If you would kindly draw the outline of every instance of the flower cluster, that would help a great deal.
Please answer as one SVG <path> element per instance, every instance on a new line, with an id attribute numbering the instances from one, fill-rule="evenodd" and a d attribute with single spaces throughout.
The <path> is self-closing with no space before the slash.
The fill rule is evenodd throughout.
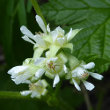
<path id="1" fill-rule="evenodd" d="M 36 20 L 43 32 L 37 32 L 34 34 L 29 31 L 25 26 L 21 26 L 21 28 L 20 29 L 23 34 L 23 37 L 22 37 L 24 40 L 29 42 L 34 45 L 34 53 L 32 58 L 28 58 L 24 61 L 22 65 L 13 67 L 13 68 L 8 71 L 8 74 L 10 74 L 13 81 L 17 84 L 25 83 L 29 85 L 29 90 L 22 91 L 21 94 L 25 96 L 29 94 L 31 94 L 31 97 L 35 97 L 39 98 L 47 93 L 47 88 L 49 84 L 45 78 L 46 77 L 52 79 L 53 79 L 53 87 L 56 87 L 62 77 L 66 79 L 64 80 L 70 80 L 71 84 L 74 84 L 75 88 L 80 91 L 80 83 L 82 82 L 87 90 L 92 90 L 94 87 L 94 85 L 89 82 L 86 81 L 86 79 L 90 76 L 100 80 L 104 77 L 103 76 L 96 73 L 89 72 L 88 69 L 90 69 L 94 68 L 95 64 L 92 62 L 91 62 L 87 64 L 86 65 L 84 61 L 80 61 L 75 57 L 70 54 L 73 52 L 73 44 L 69 41 L 74 38 L 76 34 L 80 31 L 80 29 L 76 29 L 74 30 L 70 29 L 70 30 L 66 35 L 65 32 L 61 27 L 58 27 L 52 31 L 50 29 L 48 24 L 46 27 L 43 21 L 40 16 L 36 15 Z M 71 51 L 68 53 L 63 50 L 66 48 Z"/>

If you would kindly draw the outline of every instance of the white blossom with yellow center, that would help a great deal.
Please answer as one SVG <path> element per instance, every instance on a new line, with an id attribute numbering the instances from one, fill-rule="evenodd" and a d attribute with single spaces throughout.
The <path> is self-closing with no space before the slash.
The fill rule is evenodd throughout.
<path id="1" fill-rule="evenodd" d="M 63 53 L 61 53 L 55 57 L 47 58 L 42 58 L 44 57 L 40 58 L 37 58 L 35 62 L 36 67 L 37 65 L 41 65 L 40 69 L 39 67 L 39 71 L 37 71 L 35 75 L 38 79 L 40 77 L 45 73 L 46 76 L 52 79 L 54 79 L 53 83 L 53 87 L 55 87 L 58 82 L 59 84 L 60 78 L 61 77 L 67 73 L 67 71 L 68 73 L 67 68 L 65 64 L 67 61 L 67 60 Z"/>
<path id="2" fill-rule="evenodd" d="M 71 78 L 72 78 L 71 82 L 74 84 L 78 91 L 79 90 L 80 91 L 81 90 L 79 86 L 80 81 L 82 81 L 86 89 L 90 91 L 94 88 L 94 85 L 91 83 L 86 81 L 86 80 L 89 75 L 96 79 L 100 80 L 104 77 L 101 75 L 96 73 L 90 72 L 86 69 L 90 69 L 94 68 L 95 64 L 92 62 L 91 62 L 87 64 L 83 64 L 83 63 L 79 65 L 79 66 L 72 70 L 71 74 L 72 74 Z"/>
<path id="3" fill-rule="evenodd" d="M 48 84 L 45 80 L 40 80 L 35 83 L 31 83 L 29 86 L 29 90 L 22 91 L 21 94 L 21 95 L 26 96 L 30 94 L 31 94 L 31 97 L 34 98 L 35 97 L 40 98 L 42 96 L 46 95 L 47 91 L 46 86 L 47 88 Z"/>
<path id="4" fill-rule="evenodd" d="M 30 62 L 31 59 L 26 59 L 23 63 L 23 65 L 13 67 L 13 68 L 8 71 L 8 74 L 10 74 L 13 81 L 17 84 L 24 83 L 28 83 L 28 84 L 32 82 L 30 81 L 37 80 L 37 78 L 34 78 L 35 75 L 38 71 L 39 73 L 39 66 L 37 66 Z"/>

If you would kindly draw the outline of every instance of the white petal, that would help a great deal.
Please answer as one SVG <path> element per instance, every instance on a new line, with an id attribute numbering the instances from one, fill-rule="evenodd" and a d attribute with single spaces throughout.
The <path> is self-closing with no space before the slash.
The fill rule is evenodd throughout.
<path id="1" fill-rule="evenodd" d="M 39 95 L 36 91 L 32 91 L 31 98 L 33 98 L 39 96 Z"/>
<path id="2" fill-rule="evenodd" d="M 26 90 L 28 91 L 24 91 L 20 92 L 21 94 L 21 95 L 25 96 L 29 95 L 32 91 Z"/>
<path id="3" fill-rule="evenodd" d="M 93 62 L 91 62 L 85 65 L 81 65 L 86 69 L 91 69 L 95 67 L 95 63 Z"/>
<path id="4" fill-rule="evenodd" d="M 21 37 L 24 38 L 22 39 L 33 44 L 35 44 L 33 41 L 26 36 Z"/>
<path id="5" fill-rule="evenodd" d="M 10 75 L 16 74 L 20 72 L 26 71 L 25 70 L 29 67 L 27 66 L 16 66 L 14 67 L 8 71 L 8 74 L 12 74 Z"/>
<path id="6" fill-rule="evenodd" d="M 86 81 L 83 81 L 83 83 L 86 89 L 90 91 L 94 89 L 95 86 L 91 83 Z"/>
<path id="7" fill-rule="evenodd" d="M 44 23 L 41 17 L 37 15 L 36 16 L 36 20 L 39 26 L 45 34 L 46 32 L 47 34 L 47 31 Z"/>
<path id="8" fill-rule="evenodd" d="M 54 57 L 56 58 L 48 58 L 50 59 L 46 61 L 48 62 L 53 61 L 53 62 L 57 61 L 58 57 Z"/>
<path id="9" fill-rule="evenodd" d="M 33 34 L 26 28 L 28 27 L 23 26 L 22 25 L 20 29 L 23 34 L 31 38 L 33 37 Z"/>
<path id="10" fill-rule="evenodd" d="M 40 69 L 35 73 L 35 77 L 38 78 L 39 78 L 44 74 L 45 70 L 44 69 Z"/>
<path id="11" fill-rule="evenodd" d="M 32 82 L 30 80 L 26 80 L 22 83 L 29 84 Z"/>
<path id="12" fill-rule="evenodd" d="M 47 91 L 45 88 L 42 93 L 42 95 L 44 95 L 48 92 Z"/>
<path id="13" fill-rule="evenodd" d="M 57 40 L 58 32 L 56 31 L 52 31 L 51 34 L 53 41 L 54 42 L 55 42 L 56 38 Z"/>
<path id="14" fill-rule="evenodd" d="M 38 65 L 44 62 L 45 60 L 45 58 L 41 57 L 36 59 L 34 64 L 37 65 Z"/>
<path id="15" fill-rule="evenodd" d="M 64 72 L 67 73 L 68 73 L 68 70 L 65 64 L 64 66 L 63 69 L 64 67 Z"/>
<path id="16" fill-rule="evenodd" d="M 73 79 L 72 78 L 72 82 L 73 82 L 75 86 L 78 91 L 82 91 L 81 90 L 77 82 Z"/>
<path id="17" fill-rule="evenodd" d="M 74 39 L 75 35 L 82 29 L 78 29 L 72 30 L 72 31 L 71 33 L 71 28 L 69 32 L 67 35 L 67 37 L 69 33 L 68 41 L 70 41 L 73 37 Z"/>
<path id="18" fill-rule="evenodd" d="M 64 35 L 65 31 L 59 26 L 55 29 L 59 34 Z"/>
<path id="19" fill-rule="evenodd" d="M 89 72 L 92 77 L 98 79 L 98 80 L 102 80 L 103 76 L 99 74 L 95 73 Z"/>
<path id="20" fill-rule="evenodd" d="M 27 79 L 31 77 L 33 75 L 29 74 L 25 73 L 26 74 L 22 74 L 13 79 L 12 79 L 17 85 L 21 83 L 27 83 Z"/>
<path id="21" fill-rule="evenodd" d="M 55 85 L 58 84 L 60 80 L 59 75 L 57 74 L 54 79 L 53 86 L 53 87 L 57 86 Z"/>
<path id="22" fill-rule="evenodd" d="M 63 45 L 65 42 L 65 38 L 57 38 L 58 43 L 61 45 Z"/>
<path id="23" fill-rule="evenodd" d="M 41 80 L 41 81 L 43 85 L 43 87 L 47 87 L 48 86 L 48 82 L 47 84 L 46 80 Z"/>
<path id="24" fill-rule="evenodd" d="M 45 42 L 40 35 L 36 34 L 38 35 L 33 36 L 33 38 L 36 42 L 37 44 L 41 46 L 46 47 L 46 43 Z"/>
<path id="25" fill-rule="evenodd" d="M 47 28 L 47 32 L 50 32 L 50 28 L 48 23 Z"/>
<path id="26" fill-rule="evenodd" d="M 58 37 L 60 34 L 60 36 L 64 36 L 65 31 L 59 26 L 55 29 L 55 30 L 51 32 L 51 35 L 54 43 L 55 41 Z"/>
<path id="27" fill-rule="evenodd" d="M 73 76 L 76 75 L 74 76 L 80 77 L 84 74 L 85 70 L 83 68 L 79 67 L 78 67 L 71 72 L 73 73 L 72 76 Z"/>
<path id="28" fill-rule="evenodd" d="M 67 40 L 68 42 L 72 34 L 72 27 L 67 35 Z"/>
<path id="29" fill-rule="evenodd" d="M 50 48 L 50 50 L 46 52 L 46 57 L 52 57 L 56 56 L 57 53 L 60 48 L 60 46 L 55 45 L 51 45 Z"/>

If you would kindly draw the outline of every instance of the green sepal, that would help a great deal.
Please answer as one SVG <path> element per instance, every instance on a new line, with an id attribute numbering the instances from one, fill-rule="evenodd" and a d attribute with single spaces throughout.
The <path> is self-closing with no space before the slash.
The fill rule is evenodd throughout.
<path id="1" fill-rule="evenodd" d="M 69 48 L 71 51 L 72 54 L 73 50 L 73 44 L 72 43 L 68 43 L 64 45 L 63 48 Z"/>
<path id="2" fill-rule="evenodd" d="M 33 59 L 39 58 L 42 54 L 45 49 L 43 48 L 37 47 L 39 48 L 35 48 L 34 50 Z"/>
<path id="3" fill-rule="evenodd" d="M 70 68 L 73 69 L 77 67 L 80 63 L 80 61 L 75 57 L 71 55 L 68 55 L 69 63 Z"/>
<path id="4" fill-rule="evenodd" d="M 55 45 L 51 45 L 49 50 L 50 51 L 46 52 L 46 56 L 48 57 L 52 57 L 56 56 L 57 53 L 60 48 L 59 46 Z"/>

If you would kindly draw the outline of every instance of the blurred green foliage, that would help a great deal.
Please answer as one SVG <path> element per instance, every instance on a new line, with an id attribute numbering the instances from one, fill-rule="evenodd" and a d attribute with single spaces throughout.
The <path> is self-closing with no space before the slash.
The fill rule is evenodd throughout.
<path id="1" fill-rule="evenodd" d="M 47 21 L 50 23 L 50 27 L 53 28 L 56 26 L 61 25 L 67 32 L 71 26 L 73 29 L 78 28 L 83 28 L 79 34 L 72 41 L 74 45 L 74 55 L 78 57 L 79 59 L 84 60 L 87 62 L 93 61 L 97 64 L 95 70 L 100 73 L 104 73 L 103 72 L 108 70 L 109 69 L 110 61 L 110 0 L 49 0 L 48 3 L 44 3 L 44 0 L 40 0 L 41 8 Z M 5 57 L 5 64 L 0 64 L 0 91 L 19 91 L 24 90 L 28 87 L 25 85 L 15 85 L 11 80 L 9 75 L 7 75 L 7 72 L 9 68 L 16 65 L 20 65 L 25 58 L 33 57 L 32 56 L 33 52 L 33 48 L 32 45 L 27 42 L 23 41 L 21 38 L 22 34 L 21 34 L 19 29 L 21 25 L 24 25 L 28 27 L 33 33 L 40 30 L 35 20 L 35 14 L 36 14 L 32 7 L 30 0 L 0 0 L 0 25 L 1 23 L 0 30 L 0 45 L 3 49 L 3 53 Z M 59 108 L 50 107 L 45 103 L 41 101 L 38 101 L 34 99 L 26 98 L 16 98 L 8 97 L 4 98 L 4 97 L 0 95 L 0 109 L 3 110 L 9 110 L 13 109 L 20 110 L 26 110 L 24 109 L 31 110 L 38 110 L 49 110 L 53 109 L 54 110 L 58 110 Z M 83 96 L 75 91 L 73 91 L 73 87 L 68 85 L 64 84 L 60 91 L 59 96 L 63 97 L 62 98 L 63 105 L 61 106 L 68 105 L 72 107 L 72 109 L 73 109 L 77 108 L 83 101 Z"/>

